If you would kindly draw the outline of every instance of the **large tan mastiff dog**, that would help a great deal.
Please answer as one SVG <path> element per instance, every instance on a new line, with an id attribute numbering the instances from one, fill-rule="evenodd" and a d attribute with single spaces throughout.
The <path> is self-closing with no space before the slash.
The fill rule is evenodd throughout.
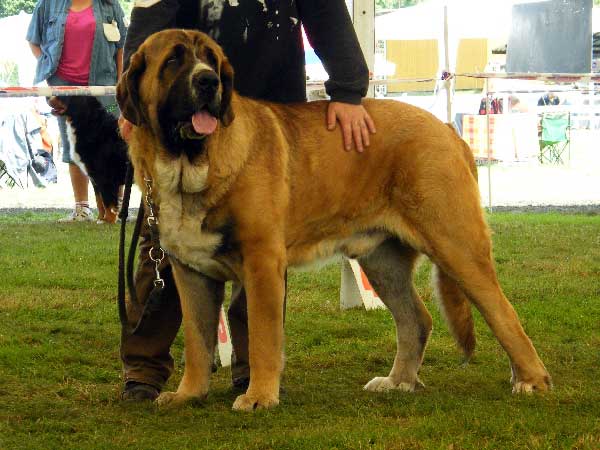
<path id="1" fill-rule="evenodd" d="M 490 235 L 481 207 L 472 152 L 451 128 L 419 108 L 395 101 L 365 100 L 363 104 L 379 128 L 366 152 L 344 152 L 341 132 L 326 131 L 326 102 L 289 105 L 274 104 L 241 97 L 233 91 L 233 71 L 220 47 L 204 33 L 170 29 L 151 36 L 132 57 L 131 65 L 118 86 L 118 99 L 124 115 L 135 124 L 130 141 L 130 152 L 139 185 L 144 188 L 144 178 L 152 181 L 153 199 L 159 209 L 160 242 L 171 258 L 183 309 L 186 367 L 177 393 L 163 393 L 158 400 L 163 405 L 201 398 L 207 395 L 223 282 L 234 278 L 243 282 L 247 292 L 251 381 L 247 392 L 236 399 L 232 408 L 244 410 L 277 406 L 283 362 L 283 306 L 286 268 L 338 253 L 357 259 L 394 317 L 397 330 L 397 354 L 389 376 L 373 378 L 364 388 L 374 391 L 396 389 L 413 390 L 419 383 L 417 375 L 431 328 L 431 318 L 412 287 L 412 269 L 419 254 L 426 254 L 436 266 L 435 280 L 446 311 L 458 318 L 450 326 L 468 353 L 471 345 L 469 301 L 478 308 L 511 360 L 513 392 L 545 391 L 551 387 L 551 379 L 498 283 L 492 258 Z"/>

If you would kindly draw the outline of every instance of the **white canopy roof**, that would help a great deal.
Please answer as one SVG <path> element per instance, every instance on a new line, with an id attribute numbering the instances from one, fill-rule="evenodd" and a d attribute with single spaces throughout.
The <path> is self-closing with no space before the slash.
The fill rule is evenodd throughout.
<path id="1" fill-rule="evenodd" d="M 34 57 L 25 38 L 28 27 L 31 19 L 31 15 L 22 12 L 18 15 L 12 16 L 0 19 L 0 42 L 3 42 L 0 46 L 0 63 L 5 62 L 13 62 L 17 64 L 19 68 L 19 84 L 22 86 L 31 86 L 33 82 L 35 72 L 36 62 Z"/>
<path id="2" fill-rule="evenodd" d="M 375 29 L 376 39 L 385 40 L 400 40 L 439 39 L 443 38 L 444 28 L 444 5 L 448 4 L 448 23 L 450 39 L 471 38 L 507 39 L 510 32 L 513 5 L 519 3 L 531 3 L 537 0 L 430 0 L 413 7 L 404 8 L 375 18 Z M 593 28 L 594 32 L 600 32 L 600 8 L 593 8 Z"/>

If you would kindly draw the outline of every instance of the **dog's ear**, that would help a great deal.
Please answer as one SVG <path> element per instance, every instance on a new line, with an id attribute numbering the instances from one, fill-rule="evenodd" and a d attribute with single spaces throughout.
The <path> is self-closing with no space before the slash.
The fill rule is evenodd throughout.
<path id="1" fill-rule="evenodd" d="M 145 115 L 141 109 L 139 93 L 139 85 L 140 79 L 146 67 L 145 58 L 143 52 L 138 50 L 131 58 L 130 64 L 128 69 L 122 76 L 117 86 L 117 94 L 116 96 L 122 115 L 136 126 L 140 126 L 144 121 Z"/>
<path id="2" fill-rule="evenodd" d="M 223 58 L 220 65 L 220 80 L 222 88 L 220 114 L 220 119 L 224 127 L 229 125 L 233 120 L 235 116 L 232 107 L 231 103 L 233 92 L 234 71 L 227 58 Z"/>

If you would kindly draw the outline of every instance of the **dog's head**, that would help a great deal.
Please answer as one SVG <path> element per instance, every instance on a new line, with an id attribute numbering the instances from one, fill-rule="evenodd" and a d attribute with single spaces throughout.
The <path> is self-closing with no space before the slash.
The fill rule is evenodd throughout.
<path id="1" fill-rule="evenodd" d="M 95 97 L 81 96 L 54 96 L 47 98 L 48 105 L 52 108 L 51 113 L 56 116 L 66 116 L 67 118 L 80 117 L 84 115 L 93 109 L 102 108 L 101 104 Z"/>
<path id="2" fill-rule="evenodd" d="M 135 125 L 149 128 L 169 152 L 177 154 L 199 145 L 199 141 L 216 130 L 219 124 L 227 127 L 234 117 L 231 105 L 233 86 L 233 70 L 219 45 L 204 33 L 194 31 L 173 29 L 160 32 L 149 37 L 131 58 L 130 65 L 117 86 L 117 99 L 123 115 Z"/>
<path id="3" fill-rule="evenodd" d="M 66 97 L 53 96 L 46 98 L 47 104 L 52 108 L 51 113 L 56 116 L 61 116 L 65 114 L 67 109 L 66 101 Z"/>

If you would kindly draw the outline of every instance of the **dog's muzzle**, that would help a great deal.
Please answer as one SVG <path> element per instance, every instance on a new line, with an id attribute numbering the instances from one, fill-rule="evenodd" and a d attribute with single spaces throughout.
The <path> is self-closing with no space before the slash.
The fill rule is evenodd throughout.
<path id="1" fill-rule="evenodd" d="M 220 81 L 217 74 L 211 70 L 202 70 L 192 76 L 192 88 L 194 103 L 199 106 L 193 114 L 189 123 L 183 124 L 180 129 L 180 134 L 183 138 L 190 139 L 201 139 L 208 135 L 213 134 L 217 127 L 217 118 L 219 114 L 221 98 L 218 90 Z"/>
<path id="2" fill-rule="evenodd" d="M 210 70 L 202 70 L 193 75 L 192 82 L 194 88 L 197 93 L 198 97 L 202 99 L 207 100 L 214 98 L 218 90 L 219 84 L 219 79 L 217 75 L 214 71 Z"/>

